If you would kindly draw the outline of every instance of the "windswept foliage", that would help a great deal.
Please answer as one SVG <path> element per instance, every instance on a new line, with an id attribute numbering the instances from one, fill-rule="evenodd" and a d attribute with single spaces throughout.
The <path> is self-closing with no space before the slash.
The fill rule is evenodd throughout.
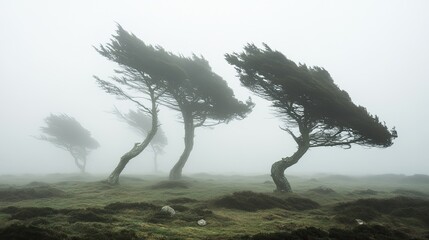
<path id="1" fill-rule="evenodd" d="M 272 50 L 268 45 L 264 45 L 264 49 L 259 48 L 252 44 L 248 44 L 242 53 L 225 54 L 227 61 L 234 66 L 239 75 L 241 83 L 259 96 L 272 102 L 278 116 L 284 120 L 285 125 L 282 129 L 289 133 L 298 144 L 298 150 L 292 157 L 283 159 L 273 165 L 272 174 L 278 190 L 285 191 L 290 191 L 290 187 L 283 175 L 283 171 L 288 167 L 296 163 L 310 147 L 335 146 L 342 146 L 348 148 L 355 144 L 372 147 L 388 147 L 392 145 L 392 140 L 397 137 L 396 130 L 389 131 L 385 124 L 380 122 L 377 116 L 370 115 L 364 107 L 355 105 L 348 94 L 336 85 L 330 75 L 325 69 L 318 67 L 308 67 L 302 64 L 298 65 L 287 58 L 280 52 Z M 281 180 L 274 176 L 278 176 Z"/>
<path id="2" fill-rule="evenodd" d="M 192 57 L 186 57 L 165 51 L 162 47 L 148 45 L 134 35 L 126 31 L 119 25 L 116 34 L 112 38 L 110 43 L 101 46 L 96 50 L 107 58 L 119 64 L 126 69 L 131 69 L 142 75 L 150 76 L 150 79 L 158 85 L 163 92 L 160 98 L 161 103 L 170 108 L 180 112 L 184 123 L 185 131 L 185 148 L 179 160 L 170 173 L 170 178 L 175 179 L 180 178 L 182 169 L 186 162 L 193 147 L 194 129 L 197 127 L 216 124 L 229 121 L 235 118 L 243 118 L 250 112 L 253 105 L 250 100 L 245 104 L 235 98 L 233 91 L 221 77 L 213 72 L 207 60 L 196 55 L 192 55 Z M 133 85 L 129 84 L 130 88 L 140 88 L 137 84 Z M 126 79 L 121 82 L 130 83 Z"/>
<path id="3" fill-rule="evenodd" d="M 52 114 L 45 119 L 46 126 L 41 127 L 42 135 L 38 139 L 50 142 L 56 146 L 69 152 L 73 157 L 78 168 L 83 172 L 85 171 L 86 163 L 86 159 L 91 150 L 95 149 L 99 147 L 99 143 L 95 139 L 91 137 L 91 133 L 86 129 L 75 119 L 65 114 L 61 114 L 57 115 Z"/>
<path id="4" fill-rule="evenodd" d="M 158 131 L 158 101 L 165 92 L 164 86 L 167 84 L 164 81 L 142 71 L 138 65 L 130 64 L 124 64 L 124 61 L 127 62 L 122 56 L 127 53 L 122 52 L 121 45 L 116 40 L 119 36 L 113 36 L 113 40 L 105 46 L 101 45 L 96 51 L 106 58 L 119 64 L 121 69 L 115 71 L 116 75 L 108 80 L 103 80 L 96 76 L 94 76 L 100 87 L 105 91 L 122 99 L 131 101 L 136 104 L 140 111 L 149 116 L 151 120 L 150 129 L 146 133 L 142 142 L 135 143 L 131 150 L 130 150 L 122 156 L 117 166 L 107 179 L 110 184 L 118 184 L 120 174 L 131 159 L 139 155 L 150 143 Z M 119 26 L 118 33 L 124 30 Z M 129 43 L 123 42 L 124 46 L 128 46 Z"/>

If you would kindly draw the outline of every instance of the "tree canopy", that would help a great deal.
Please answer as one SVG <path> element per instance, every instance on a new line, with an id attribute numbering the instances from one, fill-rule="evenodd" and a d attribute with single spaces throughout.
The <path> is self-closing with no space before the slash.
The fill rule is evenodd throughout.
<path id="1" fill-rule="evenodd" d="M 297 162 L 309 147 L 336 146 L 351 147 L 351 143 L 371 147 L 388 147 L 392 145 L 392 141 L 397 135 L 395 130 L 390 131 L 385 124 L 380 122 L 377 116 L 370 115 L 364 107 L 354 104 L 346 91 L 342 90 L 335 84 L 328 71 L 320 67 L 309 67 L 304 64 L 298 65 L 284 56 L 281 52 L 272 50 L 266 43 L 263 49 L 259 48 L 253 44 L 248 44 L 241 53 L 226 54 L 226 60 L 236 68 L 242 84 L 259 96 L 271 101 L 279 117 L 283 119 L 286 126 L 282 129 L 288 132 L 298 144 L 298 150 L 294 156 L 283 161 L 287 167 Z"/>
<path id="2" fill-rule="evenodd" d="M 162 87 L 165 93 L 162 98 L 164 104 L 173 109 L 180 111 L 191 111 L 198 125 L 203 125 L 205 121 L 209 119 L 221 121 L 228 121 L 237 117 L 245 117 L 250 111 L 252 104 L 250 101 L 245 104 L 235 98 L 233 91 L 221 77 L 213 72 L 207 60 L 194 54 L 192 57 L 186 57 L 168 52 L 160 46 L 147 45 L 135 35 L 127 32 L 119 25 L 115 35 L 112 36 L 111 42 L 105 45 L 101 45 L 96 50 L 102 55 L 111 60 L 116 62 L 127 69 L 131 68 L 134 70 L 149 76 Z"/>
<path id="3" fill-rule="evenodd" d="M 83 173 L 85 170 L 86 162 L 86 158 L 90 151 L 99 147 L 99 143 L 95 139 L 91 137 L 91 133 L 86 129 L 75 119 L 65 114 L 61 114 L 57 115 L 52 114 L 45 119 L 46 126 L 41 127 L 42 135 L 38 139 L 50 142 L 56 146 L 69 152 L 74 158 L 76 164 Z"/>
<path id="4" fill-rule="evenodd" d="M 182 169 L 193 147 L 194 129 L 201 126 L 217 124 L 223 122 L 227 122 L 235 118 L 244 118 L 251 110 L 253 104 L 250 100 L 246 103 L 241 102 L 234 97 L 233 91 L 221 77 L 213 72 L 207 60 L 196 55 L 192 55 L 192 57 L 186 57 L 168 52 L 159 46 L 148 45 L 134 35 L 126 31 L 119 25 L 116 34 L 112 36 L 111 42 L 105 45 L 102 45 L 96 50 L 101 54 L 111 60 L 116 62 L 125 68 L 130 68 L 140 73 L 148 76 L 161 87 L 163 94 L 160 99 L 161 103 L 170 108 L 181 112 L 181 116 L 183 120 L 185 129 L 185 149 L 182 155 L 170 174 L 170 178 L 180 178 Z M 138 86 L 129 86 L 132 88 L 138 88 Z"/>

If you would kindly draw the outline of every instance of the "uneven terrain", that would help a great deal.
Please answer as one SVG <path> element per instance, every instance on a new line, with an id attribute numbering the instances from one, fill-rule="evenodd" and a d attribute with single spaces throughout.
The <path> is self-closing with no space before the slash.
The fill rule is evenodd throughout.
<path id="1" fill-rule="evenodd" d="M 268 175 L 246 176 L 198 174 L 186 176 L 182 181 L 168 181 L 165 175 L 121 176 L 119 186 L 111 186 L 103 181 L 105 176 L 52 174 L 45 176 L 28 175 L 24 176 L 0 175 L 0 239 L 68 239 L 72 240 L 89 239 L 429 239 L 429 176 L 423 175 L 406 176 L 402 175 L 384 175 L 357 177 L 334 175 L 288 176 L 295 193 L 280 194 L 273 193 L 274 185 Z M 175 215 L 161 212 L 161 208 L 167 205 L 175 210 Z M 203 218 L 207 224 L 201 227 L 197 222 Z"/>

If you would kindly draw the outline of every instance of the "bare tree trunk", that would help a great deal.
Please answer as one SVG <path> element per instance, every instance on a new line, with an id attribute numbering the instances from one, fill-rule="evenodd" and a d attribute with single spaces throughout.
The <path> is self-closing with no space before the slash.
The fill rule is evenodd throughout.
<path id="1" fill-rule="evenodd" d="M 75 157 L 74 156 L 75 163 L 76 165 L 79 169 L 81 173 L 85 173 L 85 169 L 86 165 L 85 159 L 82 160 L 82 163 L 79 162 L 79 158 Z"/>
<path id="2" fill-rule="evenodd" d="M 271 175 L 274 182 L 276 186 L 275 192 L 292 192 L 291 186 L 290 185 L 287 179 L 284 174 L 284 171 L 289 167 L 293 165 L 299 161 L 302 156 L 306 153 L 309 148 L 309 144 L 308 137 L 304 137 L 304 139 L 301 138 L 301 141 L 298 146 L 298 150 L 290 157 L 283 158 L 283 159 L 274 163 L 271 168 Z"/>
<path id="3" fill-rule="evenodd" d="M 194 133 L 195 129 L 192 117 L 189 116 L 184 114 L 184 120 L 185 136 L 184 138 L 185 148 L 183 152 L 178 161 L 171 170 L 170 172 L 169 179 L 172 180 L 177 180 L 181 179 L 182 175 L 182 170 L 188 159 L 193 148 L 194 142 Z"/>
<path id="4" fill-rule="evenodd" d="M 152 126 L 150 131 L 143 142 L 141 143 L 135 143 L 134 147 L 120 158 L 120 161 L 117 166 L 107 179 L 107 183 L 114 185 L 119 184 L 119 176 L 123 170 L 130 160 L 139 155 L 149 144 L 155 135 L 158 129 L 158 122 L 157 107 L 155 102 L 153 100 L 152 105 Z"/>

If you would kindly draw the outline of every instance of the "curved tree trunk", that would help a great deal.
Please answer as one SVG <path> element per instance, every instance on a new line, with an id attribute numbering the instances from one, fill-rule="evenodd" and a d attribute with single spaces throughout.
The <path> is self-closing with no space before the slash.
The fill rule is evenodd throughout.
<path id="1" fill-rule="evenodd" d="M 75 157 L 74 156 L 75 163 L 76 165 L 79 169 L 81 173 L 85 173 L 86 161 L 86 159 L 82 159 L 82 163 L 79 162 L 79 158 Z"/>
<path id="2" fill-rule="evenodd" d="M 107 179 L 107 182 L 110 184 L 115 185 L 119 183 L 119 176 L 129 161 L 140 154 L 149 144 L 155 135 L 158 129 L 158 121 L 157 108 L 155 102 L 152 102 L 152 126 L 150 131 L 143 142 L 141 143 L 135 143 L 134 147 L 120 158 L 120 161 L 117 166 Z"/>
<path id="3" fill-rule="evenodd" d="M 195 128 L 194 126 L 192 117 L 189 116 L 184 114 L 184 120 L 185 136 L 184 138 L 185 148 L 183 152 L 178 161 L 171 170 L 169 175 L 169 179 L 172 180 L 177 180 L 181 179 L 182 175 L 182 170 L 188 159 L 193 148 L 194 142 L 194 134 Z"/>
<path id="4" fill-rule="evenodd" d="M 275 192 L 292 192 L 291 186 L 290 185 L 284 174 L 284 171 L 289 167 L 293 165 L 298 162 L 301 157 L 306 153 L 309 148 L 309 144 L 308 137 L 304 137 L 301 141 L 298 146 L 298 150 L 290 157 L 283 158 L 283 159 L 274 163 L 271 168 L 271 175 L 274 182 L 276 186 Z"/>

